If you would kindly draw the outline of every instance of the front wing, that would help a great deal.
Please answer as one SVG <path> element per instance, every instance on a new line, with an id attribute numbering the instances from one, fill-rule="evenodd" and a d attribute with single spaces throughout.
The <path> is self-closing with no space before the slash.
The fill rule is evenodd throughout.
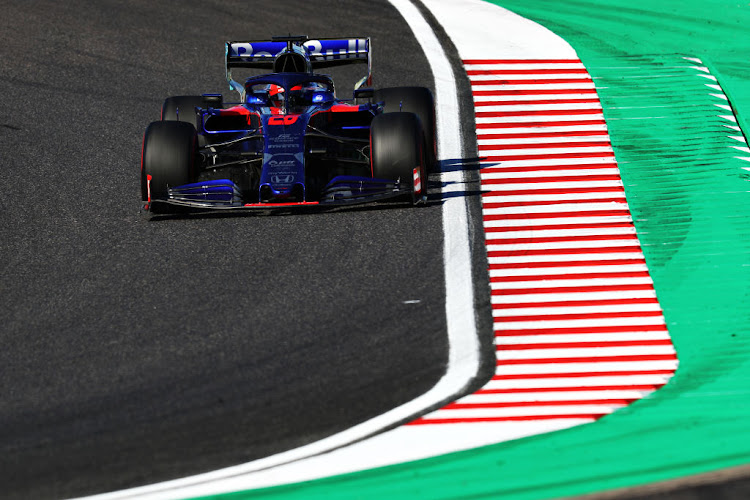
<path id="1" fill-rule="evenodd" d="M 367 203 L 401 196 L 412 193 L 412 189 L 405 189 L 404 183 L 397 181 L 354 176 L 337 176 L 329 182 L 323 190 L 319 201 L 258 203 L 245 203 L 238 188 L 232 181 L 227 179 L 206 181 L 169 188 L 167 199 L 151 199 L 146 208 L 153 204 L 166 204 L 201 209 L 238 210 L 247 209 L 262 209 L 307 206 L 335 206 Z"/>

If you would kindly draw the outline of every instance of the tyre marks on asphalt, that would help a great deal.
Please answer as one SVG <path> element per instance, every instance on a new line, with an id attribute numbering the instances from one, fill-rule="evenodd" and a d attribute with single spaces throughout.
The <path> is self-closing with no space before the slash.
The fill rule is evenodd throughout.
<path id="1" fill-rule="evenodd" d="M 464 59 L 474 98 L 483 195 L 483 219 L 487 248 L 496 350 L 496 370 L 492 380 L 480 390 L 420 419 L 413 424 L 436 424 L 525 421 L 558 421 L 559 428 L 593 421 L 643 397 L 664 385 L 676 370 L 677 361 L 631 217 L 594 82 L 579 59 Z M 550 430 L 547 423 L 538 432 Z"/>

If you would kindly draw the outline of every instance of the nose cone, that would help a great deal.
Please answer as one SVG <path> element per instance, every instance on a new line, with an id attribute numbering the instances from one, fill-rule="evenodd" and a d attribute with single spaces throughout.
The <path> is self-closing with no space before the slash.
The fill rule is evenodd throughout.
<path id="1" fill-rule="evenodd" d="M 259 196 L 261 201 L 285 200 L 290 201 L 304 201 L 305 181 L 305 131 L 308 119 L 303 115 L 271 115 L 264 117 L 265 144 Z"/>

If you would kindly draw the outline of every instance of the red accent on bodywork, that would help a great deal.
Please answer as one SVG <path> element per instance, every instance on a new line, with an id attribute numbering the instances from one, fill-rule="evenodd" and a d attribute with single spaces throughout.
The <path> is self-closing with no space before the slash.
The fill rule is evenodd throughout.
<path id="1" fill-rule="evenodd" d="M 248 110 L 246 107 L 239 105 L 241 106 L 235 106 L 231 108 L 220 110 L 220 115 L 243 115 L 247 117 L 247 123 L 252 126 L 252 116 L 256 116 L 260 123 L 260 114 L 257 112 Z"/>
<path id="2" fill-rule="evenodd" d="M 221 110 L 219 110 L 220 114 L 243 114 L 247 115 L 252 114 L 257 114 L 250 111 L 245 107 L 241 105 L 237 105 L 239 106 L 235 106 Z"/>
<path id="3" fill-rule="evenodd" d="M 290 125 L 296 122 L 300 115 L 280 115 L 278 116 L 273 116 L 268 119 L 268 125 Z"/>
<path id="4" fill-rule="evenodd" d="M 335 112 L 360 112 L 360 105 L 337 104 L 330 107 L 330 111 Z"/>
<path id="5" fill-rule="evenodd" d="M 319 202 L 306 202 L 275 203 L 247 203 L 243 205 L 246 207 L 280 207 L 297 206 L 301 206 L 318 205 Z"/>

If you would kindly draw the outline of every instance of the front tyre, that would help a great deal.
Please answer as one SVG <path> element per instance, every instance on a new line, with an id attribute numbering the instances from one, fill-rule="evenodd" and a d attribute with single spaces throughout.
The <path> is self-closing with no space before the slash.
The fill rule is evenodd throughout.
<path id="1" fill-rule="evenodd" d="M 421 122 L 425 140 L 425 158 L 428 172 L 435 171 L 437 147 L 436 136 L 436 119 L 434 98 L 431 91 L 424 87 L 392 87 L 375 90 L 374 102 L 384 102 L 384 113 L 407 112 L 416 114 Z"/>
<path id="2" fill-rule="evenodd" d="M 415 203 L 426 199 L 426 168 L 423 149 L 424 137 L 420 120 L 414 113 L 398 112 L 379 115 L 374 118 L 371 124 L 370 134 L 371 148 L 371 164 L 373 178 L 398 181 L 401 188 L 411 191 L 411 198 Z"/>
<path id="3" fill-rule="evenodd" d="M 194 128 L 198 129 L 198 120 L 196 111 L 196 107 L 201 108 L 205 107 L 203 96 L 174 96 L 166 99 L 163 104 L 160 118 L 164 121 L 178 121 L 190 123 Z"/>
<path id="4" fill-rule="evenodd" d="M 196 180 L 196 160 L 198 153 L 198 143 L 196 129 L 190 124 L 185 122 L 171 121 L 153 122 L 148 126 L 144 135 L 142 155 L 141 184 L 143 202 L 168 198 L 168 188 L 187 184 Z"/>

